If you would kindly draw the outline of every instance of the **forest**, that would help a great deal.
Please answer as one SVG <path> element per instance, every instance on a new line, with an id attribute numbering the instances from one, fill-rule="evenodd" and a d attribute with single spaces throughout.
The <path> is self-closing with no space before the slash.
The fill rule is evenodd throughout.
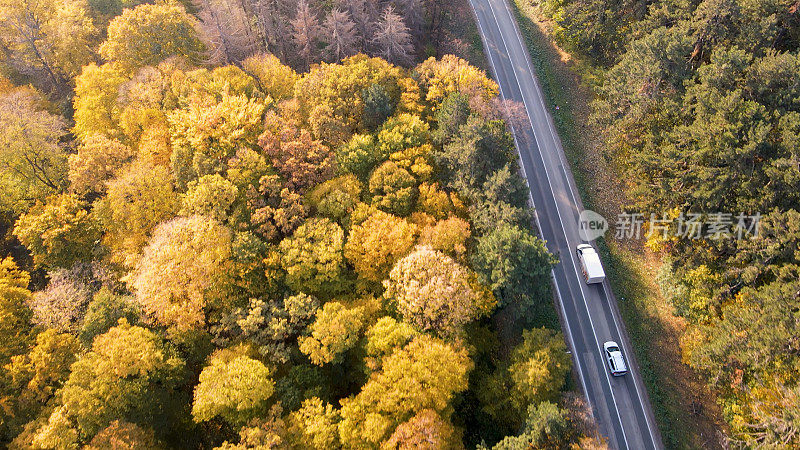
<path id="1" fill-rule="evenodd" d="M 488 448 L 602 448 L 584 401 L 572 390 L 571 361 L 554 312 L 548 272 L 556 261 L 533 231 L 526 190 L 507 123 L 513 108 L 498 99 L 498 85 L 464 59 L 446 53 L 449 32 L 441 27 L 449 4 L 438 0 L 346 1 L 199 0 L 195 2 L 118 0 L 0 0 L 0 423 L 0 446 L 16 449 L 299 448 Z M 751 298 L 769 298 L 767 289 L 790 293 L 776 281 L 764 288 L 747 288 Z"/>
<path id="2" fill-rule="evenodd" d="M 800 428 L 796 425 L 800 409 L 800 345 L 799 336 L 800 286 L 800 82 L 800 4 L 791 0 L 544 0 L 538 4 L 553 23 L 555 40 L 586 63 L 585 74 L 597 95 L 591 119 L 602 132 L 602 153 L 625 177 L 630 210 L 671 220 L 695 215 L 701 219 L 720 213 L 730 226 L 737 226 L 737 214 L 760 215 L 757 228 L 742 239 L 705 233 L 698 240 L 673 229 L 668 237 L 656 232 L 645 244 L 662 257 L 657 285 L 674 310 L 688 325 L 681 339 L 682 360 L 698 372 L 717 396 L 728 428 L 728 444 L 734 447 L 793 448 L 800 446 Z"/>

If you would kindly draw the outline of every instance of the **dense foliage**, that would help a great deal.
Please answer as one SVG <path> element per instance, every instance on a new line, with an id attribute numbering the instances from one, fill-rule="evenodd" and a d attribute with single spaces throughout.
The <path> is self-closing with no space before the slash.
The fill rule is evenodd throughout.
<path id="1" fill-rule="evenodd" d="M 320 2 L 246 1 L 0 1 L 0 88 L 0 209 L 5 220 L 0 279 L 0 445 L 16 449 L 111 448 L 459 448 L 503 440 L 566 446 L 578 442 L 587 431 L 570 418 L 582 409 L 561 398 L 571 365 L 560 332 L 533 326 L 552 325 L 548 272 L 555 260 L 532 231 L 512 140 L 496 101 L 497 87 L 485 74 L 457 57 L 431 58 L 410 69 L 425 44 L 436 42 L 442 5 L 437 1 Z"/>
<path id="2" fill-rule="evenodd" d="M 675 229 L 666 240 L 657 233 L 647 243 L 665 258 L 659 281 L 663 294 L 689 323 L 681 344 L 685 361 L 704 375 L 718 393 L 735 445 L 796 448 L 800 443 L 796 420 L 800 407 L 796 397 L 799 365 L 796 312 L 800 304 L 797 288 L 800 263 L 797 250 L 800 168 L 798 162 L 800 122 L 800 91 L 797 83 L 800 66 L 800 7 L 791 1 L 729 0 L 678 1 L 544 0 L 540 6 L 555 21 L 557 39 L 585 57 L 601 75 L 593 117 L 603 132 L 605 154 L 625 173 L 633 206 L 648 218 L 651 213 L 670 219 L 689 218 L 692 213 L 701 221 L 722 221 L 731 234 L 704 227 L 698 240 Z M 762 216 L 757 230 L 746 231 L 753 223 L 739 223 L 738 214 Z"/>

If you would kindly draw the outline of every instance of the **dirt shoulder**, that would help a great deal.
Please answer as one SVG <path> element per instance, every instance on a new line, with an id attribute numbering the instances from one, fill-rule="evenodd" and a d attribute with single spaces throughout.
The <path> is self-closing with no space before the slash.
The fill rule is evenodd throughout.
<path id="1" fill-rule="evenodd" d="M 715 397 L 706 387 L 699 375 L 681 361 L 680 338 L 686 323 L 675 314 L 660 294 L 655 281 L 659 263 L 658 256 L 647 251 L 640 241 L 615 241 L 611 232 L 599 244 L 607 263 L 613 288 L 619 299 L 619 306 L 635 349 L 665 444 L 670 448 L 721 448 L 720 431 L 725 427 Z M 594 94 L 584 80 L 591 76 L 590 71 L 570 55 L 557 47 L 549 37 L 549 26 L 526 0 L 512 0 L 534 64 L 557 127 L 585 206 L 602 214 L 612 225 L 628 203 L 623 180 L 601 153 L 599 134 L 588 122 Z"/>

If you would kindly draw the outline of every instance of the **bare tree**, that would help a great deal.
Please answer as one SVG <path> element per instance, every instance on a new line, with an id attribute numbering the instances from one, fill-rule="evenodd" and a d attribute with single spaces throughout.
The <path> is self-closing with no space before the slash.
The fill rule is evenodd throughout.
<path id="1" fill-rule="evenodd" d="M 425 8 L 421 0 L 394 0 L 394 4 L 398 7 L 404 19 L 405 23 L 414 37 L 418 40 L 422 38 L 424 34 L 425 18 Z"/>
<path id="2" fill-rule="evenodd" d="M 359 37 L 355 29 L 355 25 L 348 12 L 337 9 L 333 9 L 325 20 L 322 31 L 322 39 L 327 44 L 326 51 L 329 61 L 335 62 L 358 52 Z"/>
<path id="3" fill-rule="evenodd" d="M 301 0 L 298 5 L 295 17 L 291 22 L 293 30 L 292 37 L 297 47 L 298 53 L 303 70 L 308 70 L 317 53 L 316 47 L 320 33 L 320 27 L 319 22 L 316 16 L 312 11 L 306 0 Z"/>
<path id="4" fill-rule="evenodd" d="M 255 31 L 252 27 L 250 18 L 239 0 L 196 0 L 195 4 L 199 11 L 198 16 L 201 22 L 201 27 L 209 48 L 208 61 L 213 64 L 238 64 L 249 56 L 263 50 L 263 41 L 259 40 Z"/>
<path id="5" fill-rule="evenodd" d="M 400 65 L 409 65 L 412 61 L 412 56 L 413 48 L 411 35 L 401 16 L 395 13 L 393 6 L 389 5 L 384 10 L 382 17 L 378 23 L 373 41 L 376 47 L 377 55 L 392 63 Z"/>
<path id="6" fill-rule="evenodd" d="M 375 0 L 340 0 L 340 7 L 349 13 L 355 25 L 355 28 L 360 39 L 358 50 L 362 52 L 367 52 L 372 41 L 375 28 L 375 23 L 379 17 L 377 5 Z"/>
<path id="7" fill-rule="evenodd" d="M 288 19 L 296 12 L 297 4 L 296 0 L 240 0 L 245 10 L 253 19 L 254 27 L 261 41 L 267 50 L 285 62 L 290 53 L 289 49 L 291 40 L 286 38 L 291 34 L 291 26 Z"/>

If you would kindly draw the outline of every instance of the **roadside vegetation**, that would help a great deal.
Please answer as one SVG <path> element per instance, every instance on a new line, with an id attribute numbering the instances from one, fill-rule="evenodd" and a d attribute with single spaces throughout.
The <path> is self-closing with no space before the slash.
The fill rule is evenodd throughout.
<path id="1" fill-rule="evenodd" d="M 798 436 L 789 425 L 797 411 L 794 346 L 796 297 L 785 295 L 797 284 L 796 231 L 798 168 L 794 126 L 797 109 L 798 20 L 796 6 L 777 2 L 616 3 L 575 1 L 534 3 L 516 0 L 517 16 L 527 40 L 587 207 L 600 211 L 613 223 L 620 212 L 640 212 L 648 220 L 651 213 L 674 221 L 668 238 L 619 241 L 608 235 L 599 243 L 611 266 L 609 272 L 637 352 L 665 441 L 670 447 L 797 445 Z M 680 214 L 703 213 L 706 222 L 717 212 L 733 214 L 730 232 L 736 234 L 737 214 L 763 214 L 758 237 L 709 239 L 703 227 L 700 240 L 677 236 Z M 564 79 L 575 80 L 575 86 L 565 86 Z"/>
<path id="2" fill-rule="evenodd" d="M 474 26 L 456 30 L 442 26 L 458 14 L 442 2 L 296 2 L 199 2 L 0 1 L 0 209 L 3 219 L 0 261 L 0 446 L 16 449 L 187 448 L 497 448 L 598 447 L 584 403 L 567 389 L 571 363 L 562 335 L 555 329 L 548 273 L 555 259 L 531 230 L 526 191 L 495 83 L 462 57 L 436 54 L 452 47 L 476 57 Z"/>

